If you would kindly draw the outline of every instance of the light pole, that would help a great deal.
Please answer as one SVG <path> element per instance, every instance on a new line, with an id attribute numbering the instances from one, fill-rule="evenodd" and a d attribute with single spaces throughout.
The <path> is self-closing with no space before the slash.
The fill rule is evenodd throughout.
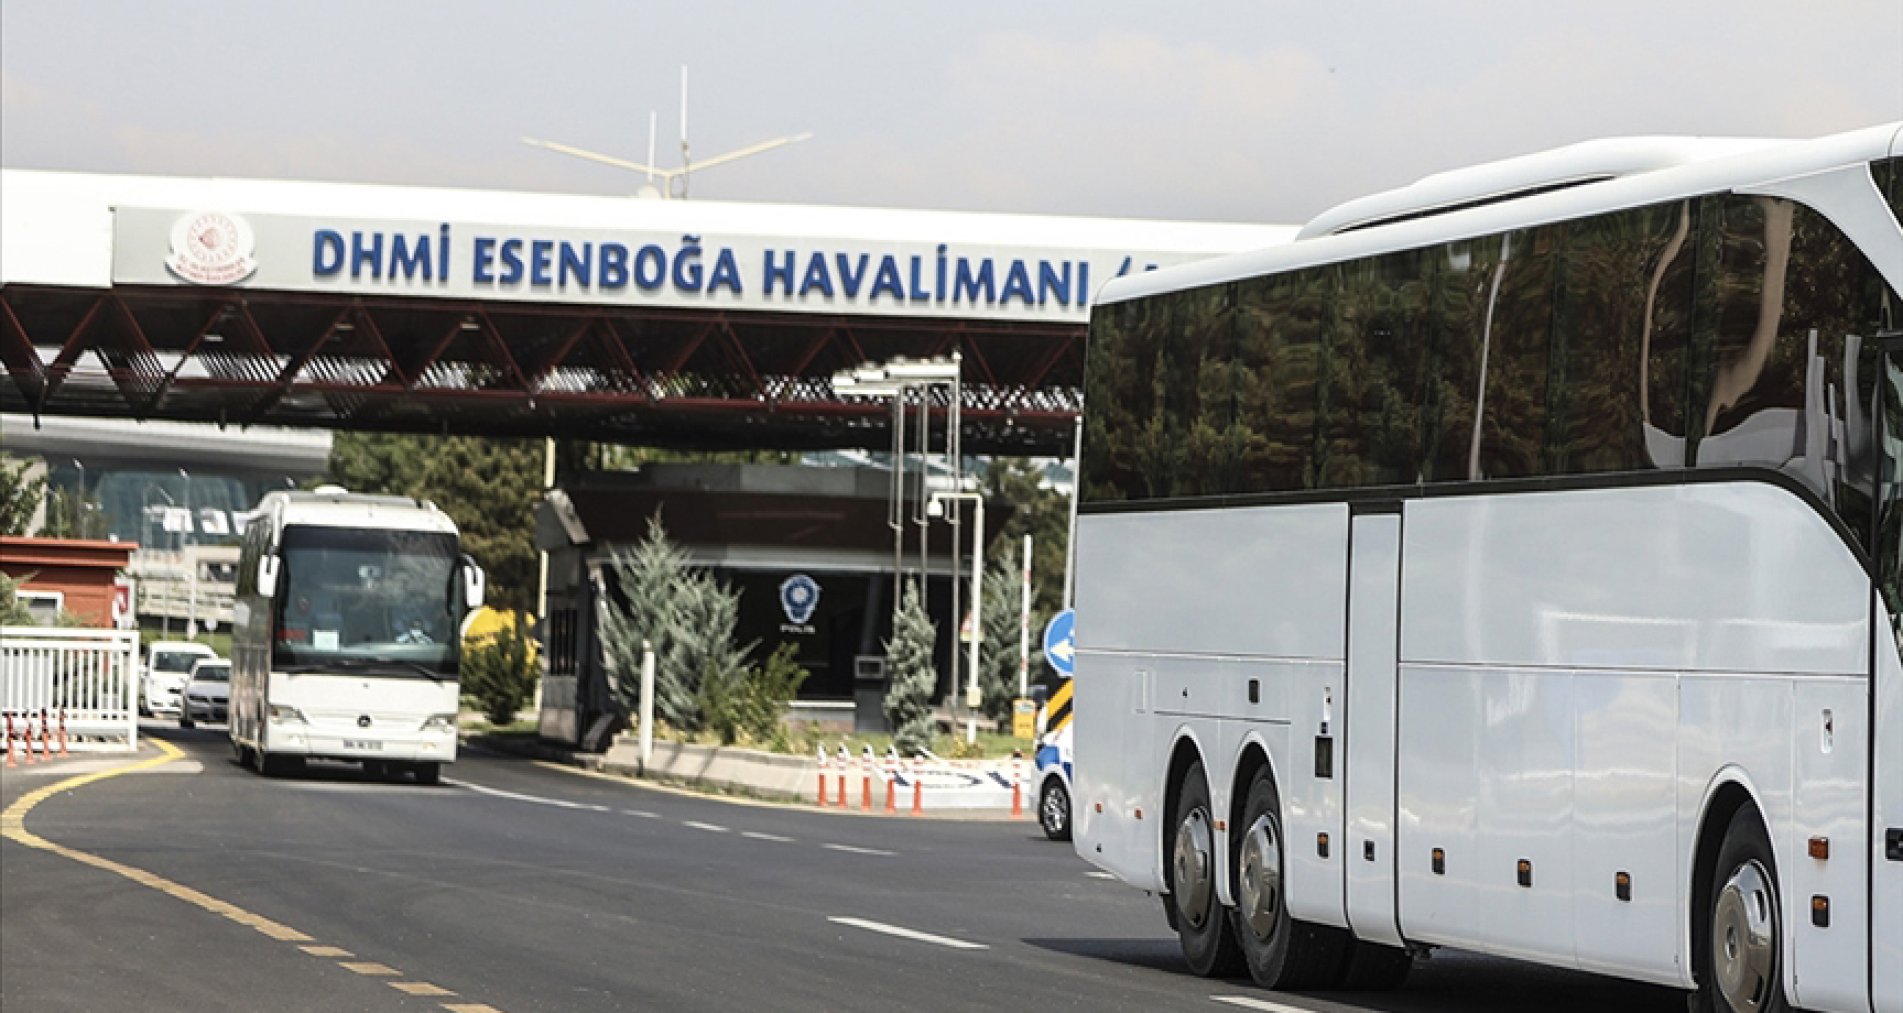
<path id="1" fill-rule="evenodd" d="M 984 565 L 984 522 L 985 504 L 982 494 L 975 492 L 932 492 L 927 511 L 933 517 L 944 516 L 946 501 L 968 500 L 974 503 L 973 566 L 971 584 L 972 614 L 972 634 L 969 642 L 967 671 L 965 679 L 966 737 L 968 744 L 976 742 L 976 712 L 981 703 L 979 680 L 980 651 L 983 634 L 982 602 Z M 956 652 L 954 643 L 954 690 L 956 686 Z M 959 547 L 954 539 L 953 552 L 955 558 Z M 954 624 L 963 618 L 955 615 Z"/>
<path id="2" fill-rule="evenodd" d="M 186 524 L 186 530 L 181 536 L 180 547 L 181 553 L 185 548 L 188 541 L 195 541 L 196 527 L 196 519 L 192 510 L 192 503 L 190 479 L 189 472 L 184 467 L 180 467 L 176 470 L 183 481 L 183 493 L 185 500 Z"/>

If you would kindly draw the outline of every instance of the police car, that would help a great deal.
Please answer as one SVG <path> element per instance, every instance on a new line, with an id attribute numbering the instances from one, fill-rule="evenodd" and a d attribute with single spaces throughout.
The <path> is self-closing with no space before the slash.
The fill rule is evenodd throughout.
<path id="1" fill-rule="evenodd" d="M 1035 775 L 1037 786 L 1037 811 L 1039 823 L 1049 839 L 1059 841 L 1071 840 L 1072 830 L 1071 812 L 1072 756 L 1072 695 L 1074 680 L 1064 679 L 1039 711 L 1038 722 L 1040 732 L 1035 758 Z"/>

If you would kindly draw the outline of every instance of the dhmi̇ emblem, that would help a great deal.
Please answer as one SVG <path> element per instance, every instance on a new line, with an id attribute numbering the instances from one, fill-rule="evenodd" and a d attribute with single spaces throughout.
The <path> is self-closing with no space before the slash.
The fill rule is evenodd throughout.
<path id="1" fill-rule="evenodd" d="M 166 267 L 176 278 L 192 284 L 220 286 L 237 284 L 251 276 L 259 266 L 255 256 L 255 238 L 249 225 L 237 215 L 220 212 L 196 212 L 181 216 L 174 225 L 170 237 L 171 254 L 165 261 Z"/>
<path id="2" fill-rule="evenodd" d="M 784 632 L 810 633 L 814 632 L 809 623 L 820 599 L 820 586 L 809 576 L 803 573 L 793 575 L 781 583 L 779 590 L 780 603 L 788 624 L 781 627 Z"/>

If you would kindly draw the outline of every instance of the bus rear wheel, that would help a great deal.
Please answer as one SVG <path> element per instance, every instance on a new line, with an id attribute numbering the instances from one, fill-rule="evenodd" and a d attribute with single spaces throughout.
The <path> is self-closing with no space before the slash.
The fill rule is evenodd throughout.
<path id="1" fill-rule="evenodd" d="M 1285 839 L 1280 818 L 1279 795 L 1267 770 L 1257 770 L 1246 794 L 1240 833 L 1231 838 L 1233 864 L 1237 871 L 1235 934 L 1252 979 L 1264 988 L 1287 990 L 1336 987 L 1346 974 L 1353 939 L 1343 930 L 1294 920 L 1286 907 Z"/>
<path id="2" fill-rule="evenodd" d="M 1167 899 L 1184 956 L 1192 972 L 1202 977 L 1228 977 L 1240 972 L 1242 962 L 1231 921 L 1217 898 L 1215 878 L 1218 863 L 1214 848 L 1214 830 L 1206 776 L 1201 764 L 1192 764 L 1183 774 L 1176 789 L 1169 865 L 1171 894 Z"/>
<path id="3" fill-rule="evenodd" d="M 1732 817 L 1711 870 L 1708 938 L 1697 952 L 1696 976 L 1700 986 L 1692 1007 L 1701 1013 L 1787 1013 L 1790 1008 L 1781 986 L 1781 923 L 1777 877 L 1769 839 L 1755 808 L 1746 804 Z"/>

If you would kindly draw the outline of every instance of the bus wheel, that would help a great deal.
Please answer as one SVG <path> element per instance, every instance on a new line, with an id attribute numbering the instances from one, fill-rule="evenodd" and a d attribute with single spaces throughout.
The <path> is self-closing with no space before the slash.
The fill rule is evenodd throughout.
<path id="1" fill-rule="evenodd" d="M 437 762 L 421 762 L 414 765 L 413 770 L 416 783 L 420 785 L 433 786 L 440 783 L 441 771 L 441 764 Z"/>
<path id="2" fill-rule="evenodd" d="M 1714 1013 L 1786 1013 L 1789 1009 L 1781 984 L 1781 923 L 1776 871 L 1768 837 L 1754 807 L 1742 806 L 1731 820 L 1711 872 L 1709 934 L 1697 966 L 1699 985 L 1694 1009 Z"/>
<path id="3" fill-rule="evenodd" d="M 1279 796 L 1266 769 L 1256 772 L 1246 796 L 1241 833 L 1231 840 L 1237 877 L 1235 933 L 1252 978 L 1262 987 L 1282 990 L 1333 987 L 1341 980 L 1353 940 L 1342 930 L 1293 920 L 1286 907 L 1285 839 L 1279 814 Z"/>
<path id="4" fill-rule="evenodd" d="M 1217 861 L 1206 776 L 1200 764 L 1192 764 L 1184 773 L 1177 789 L 1170 866 L 1171 901 L 1174 906 L 1174 921 L 1185 958 L 1193 972 L 1204 977 L 1229 977 L 1240 971 L 1241 960 L 1232 926 L 1217 898 L 1215 880 Z"/>
<path id="5" fill-rule="evenodd" d="M 1039 794 L 1038 809 L 1039 824 L 1049 840 L 1066 841 L 1072 838 L 1070 818 L 1071 812 L 1071 799 L 1061 779 L 1054 776 L 1046 780 Z"/>

